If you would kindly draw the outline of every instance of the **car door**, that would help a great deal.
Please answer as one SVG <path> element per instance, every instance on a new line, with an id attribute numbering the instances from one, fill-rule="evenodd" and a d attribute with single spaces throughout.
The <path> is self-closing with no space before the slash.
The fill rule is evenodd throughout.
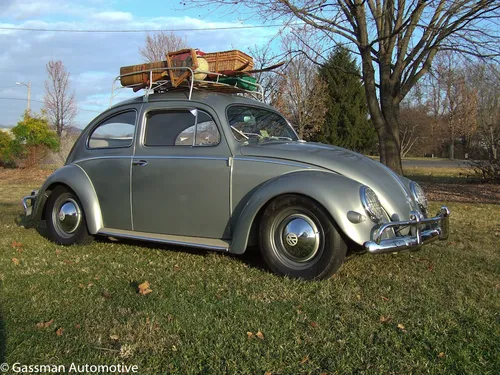
<path id="1" fill-rule="evenodd" d="M 132 163 L 132 202 L 133 230 L 141 232 L 211 238 L 227 238 L 229 234 L 230 204 L 229 187 L 230 183 L 229 148 L 215 119 L 215 115 L 207 108 L 194 107 L 190 104 L 164 104 L 152 103 L 147 105 L 142 116 L 141 135 L 137 137 L 134 157 Z"/>
<path id="2" fill-rule="evenodd" d="M 132 224 L 130 198 L 130 175 L 134 144 L 133 142 L 140 106 L 134 105 L 129 105 L 117 108 L 98 118 L 90 129 L 75 153 L 74 162 L 83 169 L 91 181 L 97 195 L 104 225 L 105 227 L 126 230 L 132 230 Z"/>

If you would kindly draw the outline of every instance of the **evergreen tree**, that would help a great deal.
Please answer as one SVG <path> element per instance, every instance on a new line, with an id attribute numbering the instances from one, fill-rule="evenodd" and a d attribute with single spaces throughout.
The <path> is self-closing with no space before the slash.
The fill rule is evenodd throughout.
<path id="1" fill-rule="evenodd" d="M 364 88 L 361 82 L 360 72 L 348 49 L 338 46 L 330 56 L 325 65 L 320 68 L 319 73 L 320 78 L 326 83 L 327 87 L 326 103 L 327 107 L 326 120 L 315 140 L 321 142 L 336 145 L 360 152 L 369 152 L 376 144 L 376 133 L 368 118 L 368 113 Z"/>

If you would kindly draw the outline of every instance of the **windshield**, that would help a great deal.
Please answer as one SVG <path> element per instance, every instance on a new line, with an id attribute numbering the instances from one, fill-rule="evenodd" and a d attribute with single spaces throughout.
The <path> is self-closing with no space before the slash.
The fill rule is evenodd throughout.
<path id="1" fill-rule="evenodd" d="M 262 108 L 251 107 L 247 106 L 230 106 L 227 111 L 228 121 L 234 136 L 239 142 L 254 140 L 254 141 L 275 140 L 296 141 L 298 138 L 295 132 L 283 117 L 276 113 Z"/>

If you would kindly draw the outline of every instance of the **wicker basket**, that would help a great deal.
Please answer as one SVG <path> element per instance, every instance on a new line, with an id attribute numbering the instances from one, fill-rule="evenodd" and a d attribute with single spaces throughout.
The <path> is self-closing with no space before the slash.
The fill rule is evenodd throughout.
<path id="1" fill-rule="evenodd" d="M 248 62 L 249 62 L 248 66 L 242 71 L 245 71 L 253 69 L 253 58 L 250 56 L 238 50 L 232 50 L 228 51 L 209 53 L 204 54 L 203 58 L 205 58 L 209 64 L 209 71 L 214 72 L 218 72 L 230 70 L 236 70 Z"/>

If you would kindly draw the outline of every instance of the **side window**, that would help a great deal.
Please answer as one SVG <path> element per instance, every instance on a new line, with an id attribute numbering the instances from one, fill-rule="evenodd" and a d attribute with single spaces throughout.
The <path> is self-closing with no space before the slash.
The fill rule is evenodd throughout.
<path id="1" fill-rule="evenodd" d="M 128 147 L 132 145 L 135 127 L 136 117 L 136 111 L 126 111 L 113 116 L 105 120 L 94 129 L 89 138 L 88 143 L 88 148 L 107 148 Z"/>
<path id="2" fill-rule="evenodd" d="M 220 141 L 220 135 L 216 126 L 212 118 L 205 112 L 198 110 L 176 110 L 168 111 L 162 110 L 160 111 L 152 111 L 147 114 L 147 119 L 144 144 L 147 146 L 216 146 Z"/>

